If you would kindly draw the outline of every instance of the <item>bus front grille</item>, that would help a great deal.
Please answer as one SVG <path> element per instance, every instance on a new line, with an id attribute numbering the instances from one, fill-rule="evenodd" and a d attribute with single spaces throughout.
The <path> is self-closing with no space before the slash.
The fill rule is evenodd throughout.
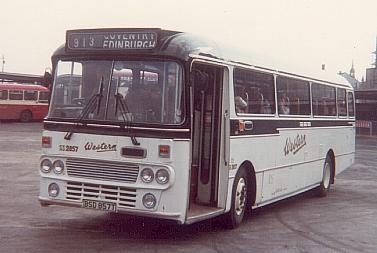
<path id="1" fill-rule="evenodd" d="M 94 200 L 112 202 L 116 203 L 120 207 L 125 207 L 134 208 L 136 205 L 136 200 L 137 196 L 136 189 L 133 189 L 125 187 L 114 186 L 95 184 L 84 183 L 68 181 L 66 188 L 66 200 L 82 201 L 84 199 L 90 199 Z"/>
<path id="2" fill-rule="evenodd" d="M 139 166 L 134 164 L 119 162 L 87 159 L 69 158 L 66 161 L 67 172 L 69 176 L 75 177 L 79 177 L 83 178 L 105 180 L 110 181 L 127 182 L 132 183 L 136 182 L 138 176 L 139 170 Z"/>

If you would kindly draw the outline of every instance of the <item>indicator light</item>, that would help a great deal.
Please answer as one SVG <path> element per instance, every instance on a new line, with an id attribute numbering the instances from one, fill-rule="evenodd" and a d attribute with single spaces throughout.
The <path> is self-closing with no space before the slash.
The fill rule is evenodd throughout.
<path id="1" fill-rule="evenodd" d="M 52 141 L 52 137 L 48 136 L 42 136 L 42 147 L 45 148 L 51 148 Z"/>
<path id="2" fill-rule="evenodd" d="M 159 145 L 159 157 L 164 158 L 170 158 L 170 146 L 168 145 Z"/>

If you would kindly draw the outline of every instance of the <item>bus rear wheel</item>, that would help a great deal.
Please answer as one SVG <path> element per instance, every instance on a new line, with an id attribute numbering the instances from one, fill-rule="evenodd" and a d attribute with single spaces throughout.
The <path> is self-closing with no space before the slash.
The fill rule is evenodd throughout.
<path id="1" fill-rule="evenodd" d="M 248 205 L 248 196 L 249 180 L 245 168 L 241 168 L 236 175 L 233 185 L 232 192 L 232 197 L 231 208 L 229 212 L 226 217 L 226 224 L 227 228 L 233 229 L 239 226 L 243 219 L 245 215 L 246 209 Z"/>
<path id="2" fill-rule="evenodd" d="M 323 170 L 323 174 L 322 181 L 320 185 L 317 189 L 317 195 L 320 197 L 326 197 L 330 189 L 331 181 L 333 174 L 333 168 L 332 161 L 330 157 L 331 156 L 327 156 L 324 165 Z"/>
<path id="3" fill-rule="evenodd" d="M 30 122 L 32 119 L 32 113 L 30 111 L 26 110 L 24 111 L 22 111 L 20 115 L 20 121 L 23 122 Z"/>

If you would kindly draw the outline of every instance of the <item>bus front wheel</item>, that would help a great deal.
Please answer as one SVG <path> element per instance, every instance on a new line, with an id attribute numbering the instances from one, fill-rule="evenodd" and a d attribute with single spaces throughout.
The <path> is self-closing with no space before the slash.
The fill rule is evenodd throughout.
<path id="1" fill-rule="evenodd" d="M 226 218 L 226 224 L 228 228 L 232 229 L 237 227 L 242 221 L 245 215 L 246 208 L 248 205 L 247 200 L 248 202 L 248 196 L 247 196 L 249 184 L 249 180 L 245 168 L 241 168 L 236 175 L 233 185 L 232 192 L 232 197 L 231 208 Z"/>
<path id="2" fill-rule="evenodd" d="M 22 111 L 20 115 L 20 121 L 23 122 L 30 122 L 32 119 L 32 113 L 30 111 L 26 110 L 24 111 Z"/>
<path id="3" fill-rule="evenodd" d="M 330 157 L 331 156 L 327 156 L 324 165 L 323 170 L 323 174 L 322 181 L 320 185 L 317 189 L 317 195 L 320 197 L 326 197 L 330 189 L 331 180 L 333 175 L 333 168 L 332 161 Z"/>

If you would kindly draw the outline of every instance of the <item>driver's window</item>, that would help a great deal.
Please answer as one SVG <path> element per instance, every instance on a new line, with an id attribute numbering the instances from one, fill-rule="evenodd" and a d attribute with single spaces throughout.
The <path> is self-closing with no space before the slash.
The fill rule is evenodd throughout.
<path id="1" fill-rule="evenodd" d="M 176 123 L 181 122 L 182 118 L 181 105 L 182 99 L 181 94 L 182 96 L 182 85 L 180 85 L 182 82 L 181 77 L 182 79 L 182 71 L 177 63 L 170 63 L 167 67 L 167 76 L 166 81 L 164 85 L 163 100 L 163 122 Z"/>
<path id="2" fill-rule="evenodd" d="M 54 93 L 55 99 L 55 104 L 66 105 L 74 105 L 76 100 L 81 97 L 82 89 L 81 90 L 82 84 L 82 64 L 75 62 L 59 62 L 59 63 L 55 79 L 55 89 Z"/>

